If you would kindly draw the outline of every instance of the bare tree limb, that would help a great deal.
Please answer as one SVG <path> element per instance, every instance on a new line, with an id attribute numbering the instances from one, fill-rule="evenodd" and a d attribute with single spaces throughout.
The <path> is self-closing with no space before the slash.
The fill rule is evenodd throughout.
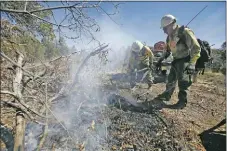
<path id="1" fill-rule="evenodd" d="M 23 59 L 23 56 L 20 52 L 18 55 L 18 61 L 16 71 L 16 73 L 13 84 L 13 89 L 15 96 L 13 97 L 17 98 L 17 101 L 24 107 L 28 110 L 39 116 L 44 118 L 45 117 L 41 115 L 37 112 L 33 110 L 27 105 L 25 103 L 22 98 L 21 88 L 20 84 L 21 86 L 21 83 L 23 75 L 22 69 L 21 67 Z"/>
<path id="2" fill-rule="evenodd" d="M 50 24 L 60 27 L 68 27 L 68 25 L 62 25 L 56 24 L 52 22 L 46 20 L 34 14 L 27 12 L 28 14 L 38 19 Z"/>
<path id="3" fill-rule="evenodd" d="M 52 7 L 41 9 L 30 11 L 19 10 L 11 9 L 6 9 L 0 8 L 0 10 L 4 12 L 15 13 L 22 13 L 26 14 L 31 13 L 40 12 L 50 10 L 60 9 L 69 8 L 91 8 L 98 7 L 98 5 L 96 5 L 82 6 L 83 5 L 78 6 L 76 6 L 80 4 L 78 3 L 68 6 L 58 6 Z"/>
<path id="4" fill-rule="evenodd" d="M 44 11 L 50 10 L 61 9 L 69 8 L 76 7 L 81 7 L 76 5 L 79 5 L 81 3 L 77 3 L 69 6 L 58 6 L 52 7 L 41 9 L 30 11 L 30 13 L 32 13 Z"/>
<path id="5" fill-rule="evenodd" d="M 99 7 L 111 20 L 118 25 L 121 25 L 117 23 L 110 15 L 111 14 L 108 14 L 100 5 Z M 112 14 L 113 15 L 116 13 Z"/>
<path id="6" fill-rule="evenodd" d="M 7 94 L 12 96 L 16 99 L 18 99 L 18 98 L 14 92 L 6 91 L 4 91 L 4 90 L 0 92 L 0 94 Z"/>
<path id="7" fill-rule="evenodd" d="M 76 51 L 69 54 L 70 55 L 62 56 L 58 57 L 48 62 L 50 62 L 50 63 L 58 60 L 62 58 L 68 58 L 74 54 L 79 53 Z"/>
<path id="8" fill-rule="evenodd" d="M 67 84 L 66 86 L 62 87 L 60 91 L 53 97 L 48 100 L 48 102 L 52 102 L 62 97 L 63 95 L 64 97 L 64 93 L 67 88 Z"/>
<path id="9" fill-rule="evenodd" d="M 89 59 L 91 57 L 99 53 L 104 49 L 108 47 L 108 45 L 105 45 L 100 48 L 90 53 L 84 60 L 78 69 L 75 75 L 74 81 L 73 82 L 72 87 L 75 86 L 76 83 L 78 83 L 78 80 L 79 74 L 82 69 Z"/>
<path id="10" fill-rule="evenodd" d="M 29 119 L 32 119 L 30 120 L 34 121 L 34 117 L 25 109 L 18 104 L 13 102 L 2 100 L 0 102 L 4 105 L 6 105 L 14 108 L 18 110 L 19 110 L 27 115 Z"/>
<path id="11" fill-rule="evenodd" d="M 47 73 L 47 69 L 46 66 L 45 66 L 45 69 L 43 70 L 44 71 L 39 74 L 34 78 L 29 77 L 29 79 L 26 80 L 24 83 L 24 85 L 26 87 L 26 85 L 32 80 L 34 81 L 42 77 Z M 45 65 L 45 64 L 44 64 Z"/>
<path id="12" fill-rule="evenodd" d="M 24 71 L 25 72 L 29 74 L 30 76 L 35 77 L 33 74 L 26 70 L 22 68 L 23 67 L 19 65 L 12 60 L 2 52 L 0 52 L 1 56 L 8 60 L 10 62 L 14 65 L 18 67 Z"/>
<path id="13" fill-rule="evenodd" d="M 77 51 L 70 53 L 69 55 L 61 56 L 55 58 L 51 60 L 44 63 L 44 62 L 41 64 L 34 66 L 29 67 L 25 67 L 26 69 L 35 68 L 40 67 L 38 66 L 45 65 L 47 68 L 49 65 L 49 63 L 51 63 L 63 58 L 68 58 L 77 53 L 79 52 Z M 35 76 L 38 77 L 40 76 Z"/>
<path id="14" fill-rule="evenodd" d="M 11 43 L 14 44 L 18 45 L 19 46 L 24 46 L 28 44 L 20 44 L 9 39 L 6 39 L 6 41 Z"/>
<path id="15" fill-rule="evenodd" d="M 27 0 L 25 2 L 24 11 L 28 10 L 27 9 L 27 6 L 28 2 Z"/>
<path id="16" fill-rule="evenodd" d="M 40 140 L 40 142 L 38 146 L 37 150 L 40 151 L 40 150 L 42 147 L 45 141 L 45 139 L 48 133 L 48 118 L 46 118 L 46 122 L 44 128 L 44 130 L 42 136 Z M 45 97 L 45 104 L 48 105 L 47 92 L 47 83 L 45 83 L 45 90 L 46 94 Z M 48 117 L 48 111 L 46 108 L 46 117 Z M 48 107 L 47 105 L 46 107 Z"/>
<path id="17" fill-rule="evenodd" d="M 19 10 L 12 9 L 0 8 L 0 11 L 12 13 L 19 13 L 33 15 L 31 14 L 35 15 L 32 13 L 39 12 L 50 10 L 60 9 L 71 8 L 94 8 L 99 6 L 97 5 L 81 6 L 83 5 L 78 6 L 76 6 L 80 4 L 78 3 L 68 6 L 60 6 L 52 7 L 41 9 L 31 11 Z"/>
<path id="18" fill-rule="evenodd" d="M 13 107 L 17 109 L 19 109 L 25 112 L 21 107 L 19 104 L 13 102 L 2 100 L 1 99 L 1 103 L 4 105 L 8 105 Z"/>

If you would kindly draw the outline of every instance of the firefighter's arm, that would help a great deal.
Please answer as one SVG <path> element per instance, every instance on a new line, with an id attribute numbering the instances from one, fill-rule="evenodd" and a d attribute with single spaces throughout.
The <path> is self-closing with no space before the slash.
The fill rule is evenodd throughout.
<path id="1" fill-rule="evenodd" d="M 164 51 L 161 57 L 159 58 L 158 63 L 160 65 L 162 61 L 170 56 L 171 52 L 169 51 Z"/>
<path id="2" fill-rule="evenodd" d="M 144 48 L 141 53 L 142 53 L 142 55 L 140 59 L 141 62 L 144 66 L 149 67 L 151 62 L 151 58 L 155 57 L 154 56 L 154 55 L 150 48 L 146 46 L 144 46 Z"/>
<path id="3" fill-rule="evenodd" d="M 191 57 L 190 64 L 195 65 L 197 60 L 200 56 L 201 47 L 200 46 L 193 32 L 190 30 L 186 28 L 184 32 L 186 40 L 186 44 L 190 50 L 190 55 Z"/>
<path id="4" fill-rule="evenodd" d="M 171 53 L 171 50 L 169 46 L 169 36 L 167 36 L 166 43 L 166 51 L 164 51 L 164 53 L 162 57 L 163 57 L 163 60 L 167 58 L 168 58 Z"/>
<path id="5" fill-rule="evenodd" d="M 134 54 L 131 54 L 129 58 L 128 71 L 129 72 L 133 72 L 133 71 L 136 67 L 136 60 Z"/>

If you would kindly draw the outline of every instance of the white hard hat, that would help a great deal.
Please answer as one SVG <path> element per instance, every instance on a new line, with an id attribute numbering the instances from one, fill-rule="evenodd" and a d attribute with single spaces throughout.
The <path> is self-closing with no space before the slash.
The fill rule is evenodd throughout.
<path id="1" fill-rule="evenodd" d="M 163 16 L 161 20 L 161 27 L 160 28 L 166 27 L 166 26 L 170 24 L 175 20 L 177 19 L 172 15 L 168 14 L 168 15 Z"/>
<path id="2" fill-rule="evenodd" d="M 135 41 L 132 45 L 131 49 L 133 50 L 131 51 L 138 52 L 142 49 L 144 45 L 139 41 Z"/>

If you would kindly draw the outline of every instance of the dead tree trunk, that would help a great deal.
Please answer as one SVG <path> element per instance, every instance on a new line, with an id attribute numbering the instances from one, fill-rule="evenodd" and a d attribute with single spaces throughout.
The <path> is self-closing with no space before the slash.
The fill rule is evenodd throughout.
<path id="1" fill-rule="evenodd" d="M 14 138 L 14 143 L 15 141 L 14 147 L 14 151 L 24 151 L 24 147 L 25 123 L 25 119 L 22 113 L 21 114 L 19 110 L 16 116 L 16 134 Z M 19 102 L 22 103 L 23 103 L 21 89 L 21 83 L 23 75 L 23 72 L 21 68 L 19 67 L 22 67 L 23 58 L 24 58 L 23 54 L 22 54 L 18 52 L 17 61 L 18 66 L 14 68 L 16 68 L 16 73 L 15 78 L 13 84 L 13 88 L 14 92 L 17 97 Z"/>
<path id="2" fill-rule="evenodd" d="M 20 113 L 17 113 L 16 118 L 16 131 L 15 138 L 14 151 L 24 151 L 24 140 L 25 128 L 26 124 L 25 119 L 22 113 L 18 112 Z"/>

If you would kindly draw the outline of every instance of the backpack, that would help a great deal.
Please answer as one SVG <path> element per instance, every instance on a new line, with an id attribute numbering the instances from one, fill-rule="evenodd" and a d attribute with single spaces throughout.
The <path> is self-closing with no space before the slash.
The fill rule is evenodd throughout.
<path id="1" fill-rule="evenodd" d="M 201 61 L 205 63 L 205 62 L 209 62 L 209 61 L 211 57 L 210 54 L 211 56 L 211 51 L 209 45 L 209 43 L 205 41 L 203 41 L 199 39 L 197 39 L 198 43 L 199 43 L 201 48 L 200 57 Z"/>
<path id="2" fill-rule="evenodd" d="M 200 64 L 207 62 L 209 62 L 209 61 L 211 57 L 210 54 L 211 56 L 211 52 L 209 44 L 207 41 L 203 41 L 197 38 L 197 40 L 201 48 L 200 56 L 197 61 L 197 65 L 200 66 Z M 178 37 L 181 39 L 177 42 L 180 43 L 180 42 L 185 44 L 186 46 L 185 42 L 186 40 L 183 33 L 185 28 L 186 28 L 185 26 L 181 26 L 179 29 L 178 33 Z"/>

